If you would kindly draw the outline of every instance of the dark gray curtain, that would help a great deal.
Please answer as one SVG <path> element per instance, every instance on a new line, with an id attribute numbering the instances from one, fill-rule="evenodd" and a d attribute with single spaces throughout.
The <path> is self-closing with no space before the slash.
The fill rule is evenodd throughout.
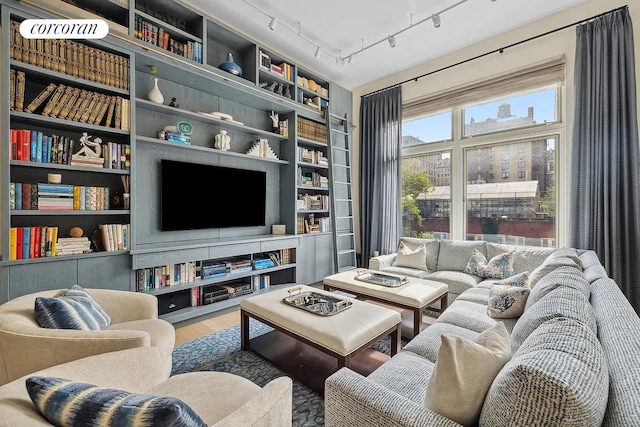
<path id="1" fill-rule="evenodd" d="M 639 155 L 634 50 L 632 25 L 627 6 L 577 27 L 575 75 L 575 110 L 572 147 L 571 196 L 571 243 L 574 247 L 595 250 L 610 276 L 616 281 L 637 312 L 640 312 L 640 200 L 639 192 L 640 176 L 638 169 Z"/>
<path id="2" fill-rule="evenodd" d="M 402 92 L 399 86 L 361 97 L 360 128 L 360 220 L 361 254 L 360 265 L 366 267 L 375 250 L 383 254 L 395 252 L 400 235 L 402 223 L 401 208 L 401 154 Z"/>

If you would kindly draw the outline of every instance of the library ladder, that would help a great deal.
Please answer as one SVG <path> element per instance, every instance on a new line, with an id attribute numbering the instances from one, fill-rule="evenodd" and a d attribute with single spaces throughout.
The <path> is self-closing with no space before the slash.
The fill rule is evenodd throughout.
<path id="1" fill-rule="evenodd" d="M 356 268 L 357 264 L 356 256 L 352 186 L 351 135 L 351 128 L 346 115 L 342 116 L 332 114 L 327 111 L 325 113 L 327 127 L 329 174 L 331 205 L 331 228 L 333 237 L 334 257 L 334 272 L 340 272 Z"/>

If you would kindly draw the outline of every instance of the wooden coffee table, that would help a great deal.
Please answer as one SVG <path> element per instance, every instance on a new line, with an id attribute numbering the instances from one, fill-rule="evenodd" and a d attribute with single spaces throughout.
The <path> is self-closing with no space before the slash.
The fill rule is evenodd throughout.
<path id="1" fill-rule="evenodd" d="M 324 290 L 340 290 L 363 298 L 381 302 L 399 308 L 411 310 L 413 314 L 413 333 L 411 338 L 422 332 L 422 310 L 435 302 L 440 301 L 440 312 L 444 311 L 448 305 L 448 286 L 443 283 L 430 280 L 408 277 L 408 283 L 397 287 L 389 287 L 365 282 L 355 279 L 356 275 L 362 272 L 362 269 L 353 269 L 328 276 L 323 280 Z M 369 272 L 377 272 L 373 270 L 365 270 Z"/>
<path id="2" fill-rule="evenodd" d="M 328 376 L 342 367 L 352 368 L 359 354 L 373 351 L 368 348 L 383 337 L 391 336 L 391 357 L 400 350 L 401 318 L 397 311 L 359 300 L 351 300 L 352 306 L 341 312 L 328 316 L 318 315 L 284 303 L 283 299 L 289 296 L 288 287 L 250 297 L 241 302 L 241 349 L 246 350 L 253 350 L 293 377 L 298 379 L 319 393 L 323 393 L 324 381 Z M 279 335 L 266 334 L 249 340 L 249 325 L 250 317 L 274 328 Z M 329 292 L 318 288 L 307 286 L 300 286 L 300 292 L 312 291 L 323 294 L 334 295 Z M 379 353 L 383 356 L 367 374 L 389 358 Z M 315 350 L 312 362 L 309 349 Z M 306 374 L 307 378 L 300 378 L 301 374 Z M 317 358 L 318 351 L 323 354 Z"/>

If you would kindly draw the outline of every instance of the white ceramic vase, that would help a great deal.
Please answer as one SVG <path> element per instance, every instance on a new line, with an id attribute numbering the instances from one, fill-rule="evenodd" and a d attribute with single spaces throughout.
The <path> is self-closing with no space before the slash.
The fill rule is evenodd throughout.
<path id="1" fill-rule="evenodd" d="M 148 95 L 148 99 L 153 102 L 159 104 L 163 104 L 164 102 L 164 98 L 158 87 L 158 79 L 157 77 L 153 77 L 154 84 L 153 88 L 149 91 Z"/>
<path id="2" fill-rule="evenodd" d="M 226 130 L 220 130 L 218 134 L 214 136 L 215 143 L 214 145 L 216 149 L 218 149 L 224 151 L 228 151 L 230 148 L 230 136 L 228 135 Z"/>

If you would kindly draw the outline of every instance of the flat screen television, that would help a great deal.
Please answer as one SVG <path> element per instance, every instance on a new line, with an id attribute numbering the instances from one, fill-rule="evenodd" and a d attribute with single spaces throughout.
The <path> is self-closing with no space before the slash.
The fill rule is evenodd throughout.
<path id="1" fill-rule="evenodd" d="M 161 231 L 168 231 L 219 228 L 265 226 L 266 172 L 162 159 L 161 164 L 161 192 L 160 196 L 161 212 Z"/>

